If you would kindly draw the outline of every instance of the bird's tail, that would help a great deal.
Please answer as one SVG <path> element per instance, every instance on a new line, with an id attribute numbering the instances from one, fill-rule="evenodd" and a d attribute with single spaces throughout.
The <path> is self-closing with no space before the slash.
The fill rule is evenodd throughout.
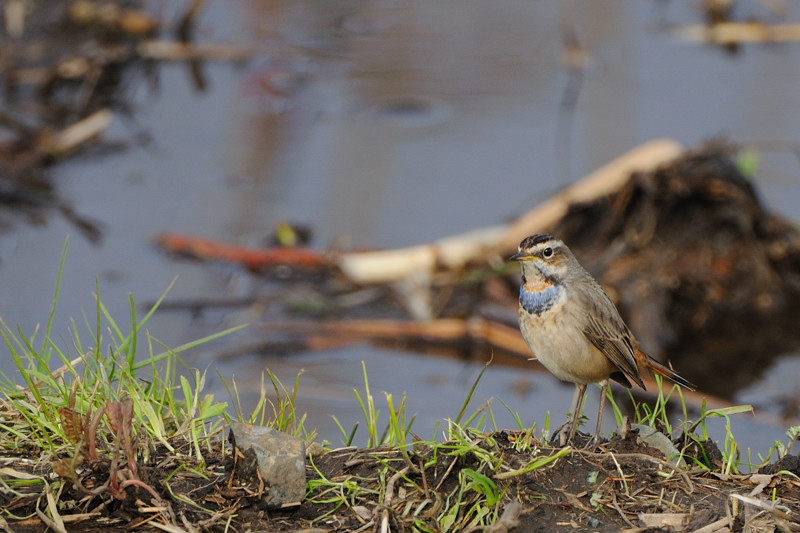
<path id="1" fill-rule="evenodd" d="M 668 379 L 684 388 L 693 391 L 697 389 L 695 385 L 678 374 L 673 370 L 650 357 L 639 350 L 637 350 L 637 359 L 641 361 L 644 360 L 652 372 Z"/>

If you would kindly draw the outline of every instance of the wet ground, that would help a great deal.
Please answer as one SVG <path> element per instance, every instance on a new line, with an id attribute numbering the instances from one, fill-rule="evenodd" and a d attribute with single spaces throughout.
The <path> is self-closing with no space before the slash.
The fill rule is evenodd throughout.
<path id="1" fill-rule="evenodd" d="M 800 165 L 789 149 L 800 136 L 797 70 L 800 48 L 795 44 L 747 45 L 735 53 L 681 41 L 665 31 L 668 24 L 700 22 L 702 16 L 689 5 L 660 2 L 629 3 L 602 1 L 585 4 L 507 1 L 469 3 L 339 2 L 210 2 L 202 11 L 197 32 L 198 41 L 235 42 L 252 47 L 256 54 L 245 64 L 209 63 L 202 66 L 206 88 L 199 89 L 186 62 L 160 64 L 156 87 L 142 76 L 128 81 L 133 118 L 118 114 L 103 138 L 128 144 L 125 151 L 78 156 L 50 169 L 58 196 L 101 229 L 101 242 L 94 244 L 56 211 L 45 212 L 39 225 L 20 215 L 0 237 L 0 317 L 28 333 L 47 318 L 60 254 L 67 234 L 71 237 L 54 331 L 66 337 L 70 319 L 92 311 L 96 279 L 105 305 L 122 321 L 127 317 L 129 292 L 141 303 L 154 300 L 176 275 L 179 279 L 169 298 L 235 300 L 268 295 L 280 286 L 234 267 L 184 261 L 165 255 L 152 244 L 159 231 L 186 232 L 237 244 L 262 245 L 283 220 L 312 227 L 312 246 L 392 247 L 415 244 L 511 219 L 559 188 L 646 140 L 667 135 L 689 145 L 720 134 L 740 143 L 761 143 L 757 187 L 768 207 L 791 219 L 798 218 Z M 408 392 L 408 411 L 418 413 L 417 432 L 428 438 L 437 420 L 457 413 L 481 364 L 368 345 L 297 354 L 246 354 L 222 359 L 220 355 L 258 340 L 259 327 L 189 355 L 189 363 L 235 377 L 246 402 L 254 400 L 262 370 L 267 367 L 288 383 L 303 368 L 299 404 L 325 439 L 339 440 L 331 413 L 347 424 L 361 418 L 351 390 L 362 385 L 360 362 L 365 360 L 373 391 Z M 547 411 L 560 418 L 573 392 L 545 374 L 492 366 L 476 391 L 475 407 L 490 397 L 500 397 L 530 421 L 543 422 Z M 261 306 L 242 306 L 195 315 L 184 311 L 159 312 L 149 329 L 156 338 L 173 346 L 237 323 L 260 321 Z M 800 360 L 789 352 L 749 387 L 732 394 L 735 401 L 752 402 L 774 416 L 780 399 L 797 395 Z M 783 425 L 737 418 L 733 429 L 745 444 L 762 451 L 783 434 Z M 562 64 L 562 17 L 589 54 L 579 85 Z M 171 22 L 178 17 L 167 4 L 151 3 L 152 10 Z M 800 7 L 788 5 L 787 20 L 800 20 Z M 497 404 L 500 427 L 511 422 Z M 10 360 L 1 358 L 0 370 L 11 371 Z M 775 16 L 747 5 L 767 21 Z M 210 386 L 225 394 L 214 376 Z"/>
<path id="2" fill-rule="evenodd" d="M 573 447 L 554 448 L 524 433 L 503 431 L 485 435 L 456 432 L 448 442 L 434 446 L 417 441 L 408 447 L 341 448 L 307 458 L 305 468 L 310 490 L 302 502 L 290 500 L 279 509 L 271 498 L 286 496 L 279 468 L 271 467 L 272 478 L 262 479 L 253 450 L 204 449 L 202 465 L 181 439 L 174 440 L 178 455 L 155 443 L 148 458 L 141 460 L 134 471 L 106 458 L 85 463 L 58 492 L 58 520 L 84 531 L 111 531 L 130 524 L 145 531 L 197 527 L 210 531 L 251 528 L 268 531 L 379 531 L 417 531 L 735 531 L 796 531 L 797 524 L 800 460 L 791 454 L 750 474 L 740 474 L 723 460 L 717 447 L 694 436 L 676 440 L 682 455 L 664 435 L 655 432 L 641 440 L 648 428 L 630 428 L 621 435 L 586 448 L 588 436 L 579 436 Z M 38 531 L 54 522 L 39 509 L 44 484 L 12 482 L 18 490 L 3 491 L 0 497 L 14 531 Z M 33 480 L 49 474 L 49 469 L 23 457 L 7 457 L 7 475 L 26 473 Z M 70 458 L 58 461 L 62 477 L 69 472 Z M 126 479 L 121 483 L 108 483 L 109 479 Z"/>

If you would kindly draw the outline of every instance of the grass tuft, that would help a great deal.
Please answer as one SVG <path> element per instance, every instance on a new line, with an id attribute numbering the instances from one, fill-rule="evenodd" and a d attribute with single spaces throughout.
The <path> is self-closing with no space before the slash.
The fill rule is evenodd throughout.
<path id="1" fill-rule="evenodd" d="M 0 376 L 0 408 L 4 433 L 0 446 L 8 453 L 37 453 L 40 462 L 51 460 L 54 472 L 63 480 L 79 485 L 78 467 L 84 461 L 106 461 L 110 464 L 107 483 L 92 488 L 82 487 L 89 495 L 106 493 L 120 498 L 126 486 L 138 486 L 148 491 L 158 500 L 158 494 L 139 478 L 140 464 L 147 463 L 156 446 L 160 445 L 176 457 L 190 460 L 201 468 L 207 455 L 219 440 L 227 404 L 204 392 L 206 373 L 189 370 L 180 357 L 181 353 L 240 329 L 236 327 L 171 349 L 165 348 L 148 333 L 146 326 L 175 281 L 143 317 L 138 317 L 133 299 L 129 298 L 129 318 L 124 328 L 111 316 L 101 299 L 98 283 L 94 320 L 84 319 L 88 333 L 80 334 L 73 320 L 66 346 L 59 345 L 51 336 L 66 253 L 66 245 L 59 266 L 53 302 L 42 337 L 38 339 L 39 327 L 30 336 L 13 329 L 0 317 L 0 334 L 25 385 L 19 385 L 7 375 Z M 61 484 L 46 492 L 50 498 Z M 51 522 L 57 517 L 51 513 Z"/>

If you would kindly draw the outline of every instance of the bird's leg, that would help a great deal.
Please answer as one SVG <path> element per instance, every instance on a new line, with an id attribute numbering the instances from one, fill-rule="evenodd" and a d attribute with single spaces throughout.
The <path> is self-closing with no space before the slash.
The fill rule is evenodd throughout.
<path id="1" fill-rule="evenodd" d="M 583 384 L 576 384 L 576 393 L 577 399 L 575 403 L 572 415 L 572 424 L 567 442 L 572 444 L 580 416 L 582 404 L 587 385 Z"/>
<path id="2" fill-rule="evenodd" d="M 592 440 L 594 444 L 598 444 L 601 429 L 604 407 L 606 401 L 607 393 L 609 386 L 608 378 L 600 382 L 601 388 L 601 392 L 599 410 L 596 429 L 595 434 Z"/>

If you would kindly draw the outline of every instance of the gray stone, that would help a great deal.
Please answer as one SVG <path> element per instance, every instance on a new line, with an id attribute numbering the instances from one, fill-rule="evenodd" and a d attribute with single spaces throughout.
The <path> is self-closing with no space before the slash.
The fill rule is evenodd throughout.
<path id="1" fill-rule="evenodd" d="M 303 440 L 270 428 L 249 424 L 231 423 L 230 426 L 237 448 L 244 452 L 252 448 L 256 456 L 261 477 L 269 486 L 269 491 L 264 503 L 270 508 L 278 508 L 301 502 L 306 492 L 305 457 L 305 446 Z"/>
<path id="2" fill-rule="evenodd" d="M 682 468 L 686 466 L 680 452 L 668 437 L 654 428 L 650 426 L 639 424 L 632 424 L 631 427 L 639 430 L 638 436 L 640 441 L 645 444 L 662 452 L 669 463 Z"/>

